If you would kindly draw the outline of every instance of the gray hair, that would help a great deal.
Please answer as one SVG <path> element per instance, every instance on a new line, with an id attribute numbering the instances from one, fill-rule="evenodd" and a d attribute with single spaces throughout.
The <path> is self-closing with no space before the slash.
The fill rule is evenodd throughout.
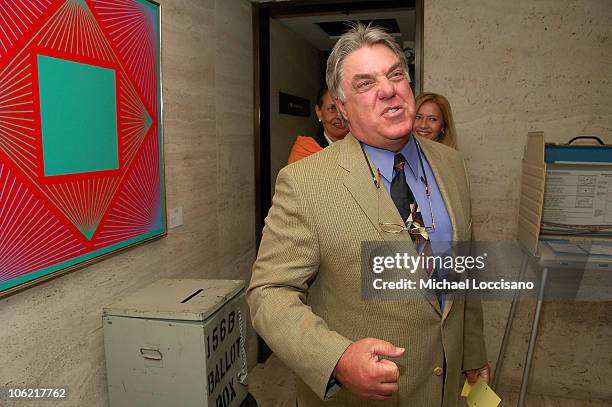
<path id="1" fill-rule="evenodd" d="M 327 61 L 326 74 L 326 81 L 332 100 L 339 99 L 344 102 L 345 96 L 342 89 L 343 67 L 344 60 L 353 52 L 365 46 L 372 46 L 377 44 L 381 44 L 386 46 L 397 55 L 404 70 L 408 76 L 408 64 L 404 53 L 393 37 L 381 28 L 370 24 L 366 27 L 363 23 L 358 22 L 348 31 L 341 36 L 334 46 Z"/>

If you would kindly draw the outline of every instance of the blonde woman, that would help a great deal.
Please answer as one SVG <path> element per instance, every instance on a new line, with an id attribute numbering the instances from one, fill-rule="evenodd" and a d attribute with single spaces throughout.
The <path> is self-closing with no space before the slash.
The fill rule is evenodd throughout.
<path id="1" fill-rule="evenodd" d="M 456 149 L 457 147 L 457 140 L 455 128 L 450 105 L 447 99 L 443 96 L 435 93 L 426 92 L 419 95 L 416 99 L 416 107 L 417 111 L 413 131 L 416 135 L 436 141 Z"/>

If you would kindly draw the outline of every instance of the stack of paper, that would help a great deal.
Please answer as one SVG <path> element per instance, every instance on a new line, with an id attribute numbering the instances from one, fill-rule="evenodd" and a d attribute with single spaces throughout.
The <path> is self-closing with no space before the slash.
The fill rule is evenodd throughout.
<path id="1" fill-rule="evenodd" d="M 469 407 L 496 407 L 501 403 L 501 398 L 489 387 L 485 381 L 479 378 L 476 383 L 472 385 L 466 380 L 462 390 L 461 396 L 467 398 L 467 403 Z"/>

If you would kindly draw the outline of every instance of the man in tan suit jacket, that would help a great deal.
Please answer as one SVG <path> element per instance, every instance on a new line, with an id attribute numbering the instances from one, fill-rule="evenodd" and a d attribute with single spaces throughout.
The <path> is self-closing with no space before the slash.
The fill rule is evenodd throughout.
<path id="1" fill-rule="evenodd" d="M 390 234 L 381 227 L 383 222 L 404 223 L 388 192 L 373 180 L 374 171 L 362 145 L 397 152 L 408 143 L 415 113 L 414 98 L 410 89 L 406 62 L 401 50 L 389 35 L 378 29 L 359 25 L 340 38 L 328 60 L 327 82 L 336 102 L 351 131 L 344 139 L 318 153 L 285 168 L 278 175 L 274 199 L 268 216 L 247 296 L 254 327 L 283 362 L 298 375 L 298 406 L 368 406 L 372 405 L 458 407 L 462 373 L 467 373 L 472 381 L 479 375 L 488 381 L 489 373 L 482 333 L 482 312 L 480 304 L 457 292 L 446 296 L 442 309 L 434 293 L 424 290 L 422 300 L 362 300 L 361 273 L 361 242 L 404 240 L 417 256 L 408 233 Z M 458 241 L 470 239 L 472 222 L 469 187 L 462 159 L 453 149 L 422 139 L 419 144 L 434 175 L 452 225 L 452 239 Z"/>

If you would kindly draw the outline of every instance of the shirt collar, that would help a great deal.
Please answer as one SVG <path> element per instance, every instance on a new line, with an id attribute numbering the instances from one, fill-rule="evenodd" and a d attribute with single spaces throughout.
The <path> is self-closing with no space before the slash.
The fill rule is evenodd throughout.
<path id="1" fill-rule="evenodd" d="M 391 182 L 393 178 L 394 164 L 394 157 L 396 153 L 391 151 L 363 144 L 374 166 L 387 181 Z M 418 144 L 415 139 L 415 136 L 411 135 L 408 141 L 399 152 L 403 154 L 406 159 L 410 171 L 407 171 L 406 174 L 412 174 L 416 180 L 423 176 L 419 159 Z"/>

